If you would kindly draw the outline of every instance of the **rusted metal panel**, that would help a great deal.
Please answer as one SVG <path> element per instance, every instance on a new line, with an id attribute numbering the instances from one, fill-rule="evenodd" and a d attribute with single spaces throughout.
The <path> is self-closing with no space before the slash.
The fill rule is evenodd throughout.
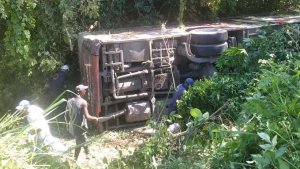
<path id="1" fill-rule="evenodd" d="M 81 45 L 79 48 L 79 62 L 83 85 L 84 84 L 89 86 L 88 95 L 88 100 L 90 104 L 89 108 L 91 114 L 96 116 L 99 117 L 101 111 L 100 100 L 100 94 L 99 90 L 100 90 L 99 68 L 99 52 L 101 45 L 100 41 L 96 40 L 92 40 L 80 39 L 80 41 L 79 45 Z"/>

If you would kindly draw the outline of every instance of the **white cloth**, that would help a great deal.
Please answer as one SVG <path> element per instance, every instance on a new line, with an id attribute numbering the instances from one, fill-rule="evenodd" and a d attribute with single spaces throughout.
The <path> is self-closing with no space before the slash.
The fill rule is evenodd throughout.
<path id="1" fill-rule="evenodd" d="M 31 128 L 35 130 L 39 130 L 38 135 L 38 139 L 43 140 L 48 136 L 52 136 L 50 132 L 50 129 L 46 120 L 43 115 L 44 110 L 39 107 L 34 105 L 30 105 L 28 109 L 28 113 L 27 120 Z"/>
<path id="2" fill-rule="evenodd" d="M 37 133 L 38 137 L 38 139 L 44 143 L 45 145 L 49 145 L 54 149 L 63 152 L 64 152 L 68 149 L 65 146 L 59 143 L 57 138 L 53 137 L 50 131 L 49 125 L 48 124 L 43 114 L 44 112 L 44 110 L 37 106 L 33 105 L 31 105 L 30 107 L 29 105 L 28 111 L 27 120 L 31 128 L 38 131 Z"/>

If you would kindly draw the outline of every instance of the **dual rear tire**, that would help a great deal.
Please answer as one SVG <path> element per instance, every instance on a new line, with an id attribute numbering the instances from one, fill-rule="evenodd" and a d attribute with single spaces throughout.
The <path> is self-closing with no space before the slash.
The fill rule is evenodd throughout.
<path id="1" fill-rule="evenodd" d="M 222 29 L 208 28 L 203 28 L 201 29 L 197 29 L 190 31 L 191 35 L 191 52 L 198 57 L 214 57 L 219 55 L 223 52 L 228 49 L 228 42 L 227 44 L 228 37 L 228 33 L 227 31 Z"/>
<path id="2" fill-rule="evenodd" d="M 228 34 L 227 30 L 212 28 L 203 28 L 201 29 L 197 29 L 190 31 L 191 35 L 190 47 L 192 54 L 194 54 L 196 58 L 214 58 L 218 57 L 221 53 L 228 49 L 228 44 L 227 42 L 228 38 Z M 201 70 L 198 70 L 202 73 L 198 74 L 202 77 L 206 77 L 211 76 L 217 72 L 216 68 L 214 63 L 207 62 L 201 64 Z"/>

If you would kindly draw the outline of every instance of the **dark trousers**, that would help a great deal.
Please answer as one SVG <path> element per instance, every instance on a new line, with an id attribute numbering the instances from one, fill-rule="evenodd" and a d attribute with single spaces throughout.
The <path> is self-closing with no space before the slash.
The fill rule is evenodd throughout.
<path id="1" fill-rule="evenodd" d="M 81 147 L 83 147 L 85 151 L 86 156 L 89 152 L 87 144 L 86 145 L 87 139 L 87 134 L 86 130 L 82 129 L 79 129 L 79 131 L 75 131 L 75 139 L 76 143 L 75 154 L 74 153 L 75 160 L 77 160 L 79 156 L 81 149 Z"/>

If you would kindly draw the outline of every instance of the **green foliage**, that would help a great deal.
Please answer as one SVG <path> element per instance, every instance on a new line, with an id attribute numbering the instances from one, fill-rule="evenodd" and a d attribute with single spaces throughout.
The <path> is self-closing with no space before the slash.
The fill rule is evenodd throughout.
<path id="1" fill-rule="evenodd" d="M 254 15 L 273 13 L 290 13 L 299 10 L 299 0 L 263 0 L 265 1 L 257 0 L 209 0 L 191 0 L 187 1 L 183 0 L 180 3 L 180 10 L 179 21 L 191 22 L 197 21 L 197 22 L 205 20 L 215 20 L 221 17 L 231 16 Z"/>
<path id="2" fill-rule="evenodd" d="M 298 45 L 300 35 L 298 31 L 300 25 L 296 25 L 290 26 L 291 25 L 287 25 L 282 28 L 276 31 L 274 31 L 270 26 L 265 29 L 258 31 L 259 35 L 257 38 L 250 40 L 252 39 L 246 39 L 245 42 L 245 46 L 247 50 L 252 52 L 252 57 L 253 57 L 257 58 L 252 60 L 256 62 L 260 59 L 266 59 L 273 58 L 275 62 L 279 62 L 283 60 L 283 61 L 291 59 L 296 59 L 300 56 L 298 55 L 299 49 L 299 43 Z"/>
<path id="3" fill-rule="evenodd" d="M 85 2 L 81 1 L 76 2 L 67 0 L 63 1 L 53 0 L 55 1 L 38 1 L 34 0 L 16 1 L 5 1 L 0 1 L 1 21 L 5 24 L 0 24 L 0 34 L 3 44 L 3 49 L 0 45 L 1 56 L 0 81 L 3 82 L 0 86 L 2 98 L 0 106 L 3 111 L 15 106 L 15 100 L 20 100 L 26 98 L 30 100 L 38 98 L 41 95 L 47 95 L 45 85 L 56 69 L 66 62 L 70 65 L 77 64 L 77 59 L 70 57 L 73 51 L 76 52 L 74 48 L 78 32 L 87 30 L 92 20 L 98 17 L 98 1 L 89 1 Z M 42 102 L 47 98 L 41 98 Z M 73 58 L 68 61 L 68 57 Z"/>
<path id="4" fill-rule="evenodd" d="M 201 110 L 197 109 L 198 108 L 195 108 L 191 109 L 190 113 L 192 117 L 196 118 L 202 116 L 202 114 Z"/>
<path id="5" fill-rule="evenodd" d="M 179 8 L 179 0 L 175 1 L 171 0 L 162 1 L 158 0 L 137 0 L 133 1 L 127 0 L 121 0 L 112 2 L 108 1 L 102 1 L 100 8 L 100 24 L 101 28 L 109 29 L 114 28 L 123 28 L 135 26 L 146 26 L 159 25 L 163 23 L 172 23 L 177 20 Z"/>
<path id="6" fill-rule="evenodd" d="M 245 59 L 247 55 L 247 53 L 245 49 L 241 49 L 236 47 L 231 47 L 233 48 L 230 48 L 224 52 L 222 54 L 218 60 L 217 59 L 216 67 L 217 67 L 219 72 L 222 73 L 228 73 L 232 72 L 241 74 L 245 73 L 246 61 Z"/>
<path id="7" fill-rule="evenodd" d="M 239 1 L 225 0 L 223 0 L 219 2 L 217 12 L 218 10 L 218 13 L 222 16 L 230 16 L 239 15 L 237 14 L 241 11 L 235 9 L 239 8 L 238 7 L 238 5 Z"/>
<path id="8" fill-rule="evenodd" d="M 185 0 L 180 0 L 179 11 L 178 19 L 179 25 L 179 26 L 183 26 L 184 24 L 183 25 L 184 12 L 186 9 L 186 5 L 187 1 Z"/>
<path id="9" fill-rule="evenodd" d="M 243 101 L 245 93 L 244 89 L 247 88 L 249 81 L 241 76 L 230 76 L 226 75 L 222 76 L 217 75 L 210 79 L 206 79 L 200 80 L 195 83 L 194 87 L 189 90 L 182 98 L 177 104 L 178 110 L 177 112 L 183 116 L 183 121 L 186 122 L 189 117 L 189 110 L 192 108 L 197 108 L 204 112 L 208 112 L 213 113 L 222 106 L 223 106 L 225 102 L 230 102 L 226 109 L 223 110 L 224 113 L 228 113 L 232 118 L 236 118 L 239 114 L 237 113 L 240 111 L 240 107 L 239 103 Z"/>
<path id="10" fill-rule="evenodd" d="M 254 115 L 257 119 L 257 125 L 259 129 L 258 131 L 265 131 L 266 133 L 258 135 L 269 144 L 259 145 L 263 149 L 261 153 L 252 156 L 258 167 L 275 166 L 279 165 L 293 167 L 300 165 L 300 155 L 298 151 L 300 143 L 294 133 L 298 132 L 300 123 L 299 118 L 299 113 L 300 109 L 299 100 L 299 69 L 290 69 L 290 67 L 299 67 L 300 62 L 296 60 L 297 61 L 279 64 L 270 64 L 267 70 L 263 69 L 261 74 L 257 81 L 257 86 L 251 97 L 249 97 L 244 105 L 246 113 L 247 112 Z M 270 139 L 270 135 L 275 135 L 271 143 Z M 290 153 L 284 153 L 281 151 L 288 152 Z"/>
<path id="11" fill-rule="evenodd" d="M 265 1 L 257 0 L 253 0 L 249 1 L 245 0 L 233 0 L 235 1 L 229 0 L 219 0 L 217 4 L 217 13 L 222 16 L 230 16 L 256 14 L 277 13 L 286 13 L 296 11 L 299 5 L 299 1 L 297 0 L 263 0 Z"/>
<path id="12" fill-rule="evenodd" d="M 252 63 L 256 68 L 254 69 L 246 65 L 246 72 L 256 70 L 258 74 L 250 77 L 254 77 L 248 90 L 244 91 L 248 95 L 246 102 L 240 102 L 244 115 L 234 122 L 239 126 L 238 130 L 243 131 L 234 137 L 226 137 L 226 145 L 214 151 L 215 156 L 214 161 L 215 166 L 224 166 L 224 162 L 229 165 L 224 168 L 235 168 L 239 166 L 253 166 L 254 163 L 258 168 L 270 168 L 278 166 L 293 168 L 299 167 L 299 142 L 295 133 L 298 132 L 300 123 L 299 118 L 299 100 L 298 96 L 299 90 L 299 67 L 297 43 L 289 42 L 300 34 L 289 34 L 292 36 L 285 36 L 295 27 L 286 27 L 286 28 L 267 35 L 264 30 L 262 35 L 255 39 L 251 39 L 245 43 L 249 56 L 245 58 L 248 63 Z M 225 157 L 222 162 L 217 160 L 221 157 Z M 261 141 L 256 137 L 256 132 L 261 139 Z M 276 54 L 269 56 L 271 52 Z M 260 50 L 255 50 L 258 46 Z M 275 136 L 271 139 L 270 135 Z M 289 57 L 286 56 L 289 52 Z M 279 38 L 280 42 L 277 41 Z"/>
<path id="13" fill-rule="evenodd" d="M 216 9 L 218 0 L 200 0 L 202 1 L 196 0 L 191 0 L 187 1 L 180 1 L 180 12 L 185 14 L 181 18 L 180 16 L 180 20 L 182 18 L 183 21 L 188 22 L 197 22 L 205 20 L 205 21 L 210 20 L 215 20 L 217 17 Z"/>
<path id="14" fill-rule="evenodd" d="M 299 90 L 299 66 L 297 44 L 295 40 L 300 35 L 294 31 L 299 26 L 289 27 L 272 32 L 268 30 L 259 32 L 261 33 L 257 38 L 245 40 L 245 45 L 248 55 L 245 59 L 246 66 L 243 66 L 246 73 L 244 77 L 249 76 L 247 79 L 249 89 L 243 89 L 245 94 L 246 100 L 238 103 L 241 104 L 242 116 L 237 120 L 235 120 L 235 125 L 238 126 L 237 130 L 242 131 L 233 137 L 229 135 L 222 140 L 223 146 L 213 151 L 213 166 L 220 167 L 230 168 L 248 167 L 253 167 L 254 163 L 259 168 L 270 168 L 278 166 L 296 168 L 299 166 L 299 141 L 297 141 L 297 136 L 292 133 L 297 133 L 300 124 L 299 117 L 299 100 L 298 96 Z M 221 161 L 217 160 L 222 157 L 226 157 Z M 262 140 L 258 139 L 256 132 Z M 274 136 L 271 140 L 270 134 Z"/>
<path id="15" fill-rule="evenodd" d="M 287 149 L 287 147 L 285 146 L 283 146 L 278 149 L 276 148 L 277 144 L 277 135 L 274 136 L 272 140 L 272 142 L 269 135 L 265 133 L 258 133 L 258 135 L 261 139 L 267 143 L 268 144 L 263 144 L 259 145 L 264 151 L 262 155 L 260 154 L 253 154 L 251 155 L 256 164 L 258 168 L 264 168 L 270 166 L 268 165 L 279 166 L 282 168 L 289 168 L 289 164 L 282 159 L 282 156 L 286 153 Z"/>
<path id="16" fill-rule="evenodd" d="M 1 51 L 1 59 L 0 64 L 2 65 L 0 69 L 1 74 L 0 79 L 1 82 L 6 82 L 0 84 L 1 94 L 3 96 L 0 105 L 1 108 L 6 108 L 7 104 L 12 102 L 13 96 L 22 90 L 22 85 L 17 89 L 14 83 L 17 82 L 26 86 L 28 85 L 28 83 L 23 76 L 30 76 L 34 73 L 33 65 L 37 64 L 37 60 L 30 57 L 30 44 L 32 37 L 30 30 L 34 28 L 35 22 L 33 15 L 36 4 L 35 0 L 29 0 L 27 1 L 18 1 L 14 2 L 6 1 L 1 1 L 2 11 L 1 19 L 5 19 L 5 25 L 0 25 L 5 30 L 3 34 L 3 41 L 4 47 Z"/>

